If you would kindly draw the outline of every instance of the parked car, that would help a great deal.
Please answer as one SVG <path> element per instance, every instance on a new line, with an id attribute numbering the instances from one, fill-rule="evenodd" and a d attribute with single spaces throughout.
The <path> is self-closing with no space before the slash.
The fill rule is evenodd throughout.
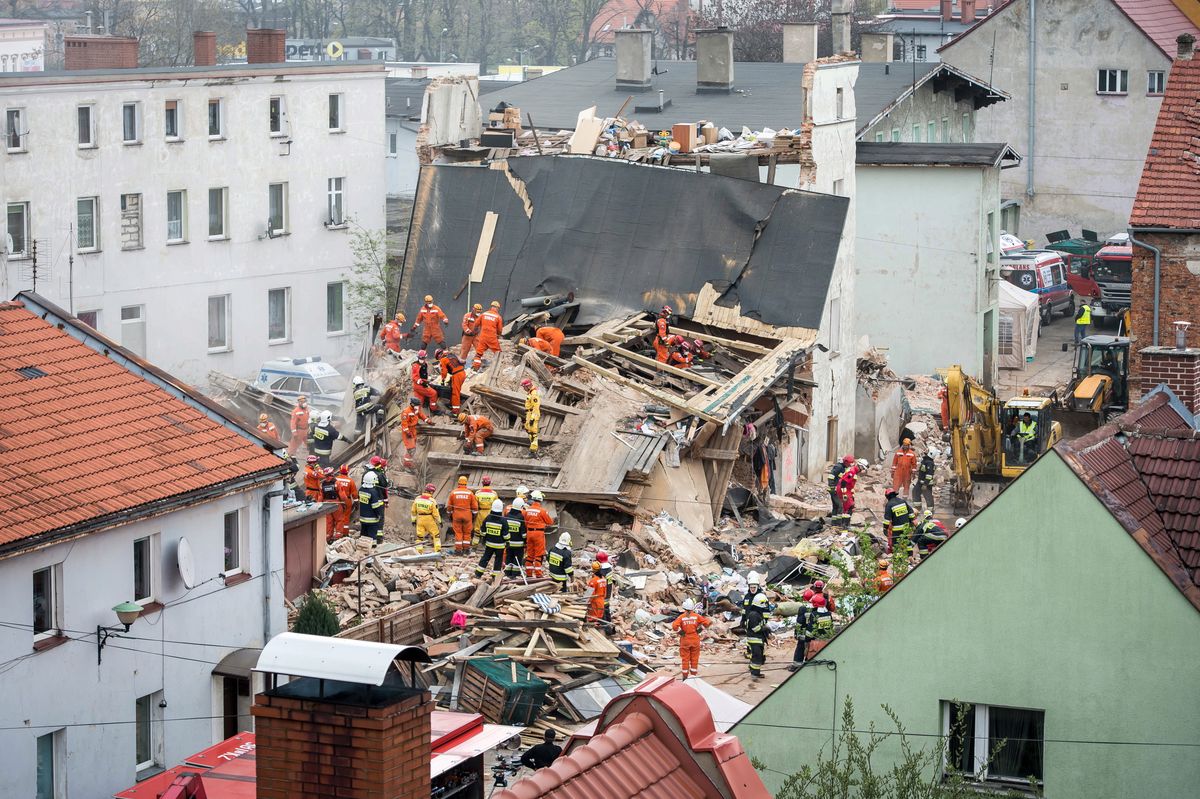
<path id="1" fill-rule="evenodd" d="M 1041 314 L 1043 324 L 1049 324 L 1054 314 L 1073 315 L 1075 311 L 1075 297 L 1067 279 L 1067 268 L 1060 253 L 1047 250 L 1025 250 L 1004 255 L 1000 259 L 1002 277 L 1017 287 L 1038 295 Z"/>
<path id="2" fill-rule="evenodd" d="M 279 358 L 263 363 L 254 382 L 255 387 L 293 402 L 299 395 L 305 395 L 311 406 L 336 410 L 341 409 L 347 380 L 337 370 L 317 357 Z"/>

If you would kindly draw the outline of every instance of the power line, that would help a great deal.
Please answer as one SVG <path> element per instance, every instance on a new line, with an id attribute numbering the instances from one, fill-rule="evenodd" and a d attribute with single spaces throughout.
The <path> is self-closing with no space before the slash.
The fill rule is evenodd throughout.
<path id="1" fill-rule="evenodd" d="M 263 647 L 249 646 L 242 644 L 230 644 L 164 639 L 152 637 L 137 636 L 120 633 L 119 637 L 126 640 L 135 640 L 169 644 L 234 649 L 250 649 L 261 650 Z M 0 626 L 22 630 L 31 629 L 33 625 L 13 622 L 0 621 Z M 95 630 L 88 631 L 63 628 L 57 628 L 63 633 L 72 633 L 83 636 L 95 636 Z"/>

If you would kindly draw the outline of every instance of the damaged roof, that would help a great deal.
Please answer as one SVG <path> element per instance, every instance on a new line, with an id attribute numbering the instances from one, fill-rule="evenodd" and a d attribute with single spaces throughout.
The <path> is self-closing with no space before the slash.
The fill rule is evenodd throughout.
<path id="1" fill-rule="evenodd" d="M 956 102 L 964 91 L 972 99 L 975 110 L 1010 99 L 1010 95 L 989 85 L 982 80 L 945 62 L 931 63 L 893 63 L 864 63 L 859 65 L 859 76 L 855 85 L 856 131 L 860 137 L 870 128 L 898 107 L 927 83 L 935 94 L 948 91 Z"/>
<path id="2" fill-rule="evenodd" d="M 1164 227 L 1193 228 L 1200 227 L 1200 109 L 1200 55 L 1189 60 L 1177 59 L 1172 65 L 1133 206 L 1130 223 L 1136 227 Z"/>
<path id="3" fill-rule="evenodd" d="M 585 156 L 518 157 L 484 167 L 436 165 L 422 167 L 398 296 L 432 294 L 447 313 L 464 313 L 469 302 L 501 301 L 506 319 L 520 312 L 520 299 L 572 291 L 581 303 L 577 324 L 594 324 L 641 311 L 657 311 L 665 303 L 683 316 L 693 316 L 704 286 L 716 295 L 715 304 L 772 327 L 819 328 L 849 202 L 845 197 L 788 189 L 709 174 Z M 498 214 L 481 282 L 466 286 L 488 211 Z"/>
<path id="4" fill-rule="evenodd" d="M 984 166 L 989 167 L 1001 166 L 1004 161 L 1012 162 L 1007 166 L 1017 166 L 1020 162 L 1020 156 L 1005 143 L 932 143 L 910 142 L 859 142 L 856 146 L 856 163 L 866 165 L 904 165 Z"/>

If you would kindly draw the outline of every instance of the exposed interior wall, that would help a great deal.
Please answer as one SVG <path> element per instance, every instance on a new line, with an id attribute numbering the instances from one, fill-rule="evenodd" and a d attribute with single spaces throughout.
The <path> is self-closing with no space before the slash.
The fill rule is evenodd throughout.
<path id="1" fill-rule="evenodd" d="M 884 117 L 864 131 L 861 141 L 946 142 L 1003 141 L 977 138 L 975 134 L 976 111 L 971 97 L 956 101 L 954 90 L 935 92 L 932 86 L 933 81 L 928 81 L 906 98 Z M 935 125 L 934 138 L 930 137 L 929 123 Z M 903 64 L 893 64 L 891 69 L 904 70 Z M 999 102 L 995 107 L 1002 108 L 1012 102 Z"/>

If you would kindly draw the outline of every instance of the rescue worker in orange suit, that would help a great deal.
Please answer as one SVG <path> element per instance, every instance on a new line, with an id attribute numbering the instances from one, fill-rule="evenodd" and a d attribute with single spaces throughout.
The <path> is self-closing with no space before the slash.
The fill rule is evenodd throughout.
<path id="1" fill-rule="evenodd" d="M 454 534 L 455 544 L 454 550 L 456 554 L 465 554 L 469 552 L 471 545 L 471 540 L 475 517 L 480 508 L 478 500 L 474 492 L 467 487 L 468 477 L 460 476 L 457 481 L 457 486 L 450 492 L 446 504 L 447 511 L 450 516 L 450 523 Z"/>
<path id="2" fill-rule="evenodd" d="M 911 485 L 913 477 L 917 470 L 917 457 L 911 443 L 911 439 L 905 438 L 901 447 L 894 453 L 891 471 L 892 481 L 892 489 L 902 496 L 909 497 L 911 493 Z"/>
<path id="3" fill-rule="evenodd" d="M 402 313 L 396 313 L 394 319 L 389 321 L 383 325 L 378 336 L 384 343 L 385 349 L 390 352 L 398 354 L 401 350 L 401 341 L 409 336 L 403 332 L 403 325 L 406 321 L 406 316 Z"/>
<path id="4" fill-rule="evenodd" d="M 693 599 L 689 598 L 683 601 L 683 612 L 673 621 L 671 626 L 679 634 L 679 647 L 681 663 L 681 681 L 699 675 L 698 668 L 701 643 L 700 633 L 712 623 L 710 619 L 695 612 L 696 604 Z"/>
<path id="5" fill-rule="evenodd" d="M 438 395 L 436 390 L 430 385 L 428 365 L 426 360 L 427 354 L 425 350 L 420 350 L 417 355 L 417 360 L 412 363 L 411 370 L 412 393 L 419 399 L 419 406 L 428 403 L 431 415 L 438 415 Z"/>
<path id="6" fill-rule="evenodd" d="M 342 464 L 335 479 L 335 485 L 336 495 L 340 503 L 339 510 L 335 512 L 335 537 L 341 537 L 347 535 L 354 508 L 358 498 L 358 487 L 349 473 L 348 465 Z"/>
<path id="7" fill-rule="evenodd" d="M 421 555 L 424 551 L 424 541 L 426 537 L 431 539 L 434 553 L 440 552 L 441 544 L 441 518 L 437 503 L 432 495 L 436 488 L 433 484 L 427 484 L 423 493 L 417 496 L 412 503 L 410 513 L 415 532 L 415 552 Z"/>
<path id="8" fill-rule="evenodd" d="M 531 494 L 531 502 L 523 511 L 527 529 L 525 561 L 526 570 L 529 577 L 545 577 L 542 564 L 547 552 L 546 547 L 545 532 L 547 528 L 554 525 L 554 520 L 542 505 L 544 498 L 543 492 L 535 489 Z"/>
<path id="9" fill-rule="evenodd" d="M 885 593 L 895 584 L 890 569 L 890 562 L 887 558 L 882 558 L 877 561 L 878 570 L 875 580 L 875 587 L 878 594 L 881 595 Z"/>
<path id="10" fill-rule="evenodd" d="M 562 343 L 565 338 L 565 334 L 562 329 L 552 326 L 544 326 L 537 328 L 534 337 L 548 344 L 550 348 L 549 353 L 556 357 L 560 356 Z"/>
<path id="11" fill-rule="evenodd" d="M 601 574 L 601 563 L 593 561 L 591 568 L 592 575 L 587 585 L 590 592 L 588 596 L 589 600 L 586 621 L 597 625 L 603 625 L 604 603 L 607 585 L 607 581 Z"/>
<path id="12" fill-rule="evenodd" d="M 600 575 L 606 580 L 606 591 L 603 618 L 607 629 L 611 632 L 615 629 L 611 623 L 611 610 L 612 602 L 615 597 L 615 574 L 607 552 L 602 550 L 597 552 L 595 560 L 601 564 Z"/>
<path id="13" fill-rule="evenodd" d="M 466 371 L 464 363 L 453 353 L 442 350 L 439 359 L 440 372 L 443 383 L 448 381 L 451 393 L 450 402 L 450 413 L 458 415 L 461 404 L 461 394 L 462 386 L 466 378 Z"/>
<path id="14" fill-rule="evenodd" d="M 464 452 L 475 455 L 483 455 L 486 442 L 494 433 L 493 423 L 486 417 L 479 415 L 460 413 L 457 418 L 463 427 Z"/>
<path id="15" fill-rule="evenodd" d="M 405 450 L 405 455 L 403 461 L 405 468 L 411 470 L 416 467 L 414 460 L 417 443 L 417 430 L 419 422 L 428 422 L 428 417 L 421 411 L 420 400 L 416 397 L 411 397 L 409 406 L 403 409 L 400 416 L 400 426 L 402 438 L 402 444 Z"/>
<path id="16" fill-rule="evenodd" d="M 498 493 L 492 488 L 490 476 L 484 475 L 481 481 L 481 486 L 475 493 L 479 506 L 479 510 L 476 516 L 474 524 L 474 534 L 472 544 L 478 543 L 479 536 L 483 521 L 489 512 L 493 502 L 499 499 Z"/>
<path id="17" fill-rule="evenodd" d="M 668 306 L 664 306 L 655 322 L 653 344 L 656 355 L 656 360 L 662 363 L 667 363 L 669 358 L 670 320 L 672 309 Z"/>
<path id="18" fill-rule="evenodd" d="M 307 398 L 301 394 L 297 399 L 297 403 L 290 416 L 290 429 L 291 435 L 288 446 L 288 453 L 295 456 L 299 451 L 300 447 L 307 442 L 310 420 L 310 411 L 307 404 Z"/>
<path id="19" fill-rule="evenodd" d="M 691 367 L 693 361 L 691 351 L 691 344 L 679 336 L 672 336 L 671 341 L 673 346 L 670 352 L 669 364 L 679 369 L 687 369 Z"/>
<path id="20" fill-rule="evenodd" d="M 449 319 L 439 307 L 435 305 L 431 295 L 425 295 L 424 304 L 419 311 L 410 332 L 415 331 L 419 325 L 422 329 L 421 338 L 424 346 L 428 347 L 431 341 L 440 346 L 444 343 L 444 334 L 442 328 L 442 324 L 448 323 Z"/>
<path id="21" fill-rule="evenodd" d="M 461 325 L 462 337 L 459 352 L 459 359 L 465 364 L 468 356 L 473 348 L 480 329 L 480 319 L 484 309 L 481 304 L 476 303 L 464 314 Z"/>
<path id="22" fill-rule="evenodd" d="M 525 345 L 549 355 L 553 354 L 551 346 L 548 342 L 540 338 L 535 337 L 533 338 L 526 338 L 522 339 L 522 343 Z"/>
<path id="23" fill-rule="evenodd" d="M 855 507 L 854 491 L 858 474 L 863 470 L 862 461 L 857 461 L 842 472 L 838 479 L 837 486 L 838 497 L 841 504 L 841 517 L 848 521 Z"/>
<path id="24" fill-rule="evenodd" d="M 501 352 L 499 339 L 503 329 L 504 321 L 500 309 L 500 301 L 492 301 L 489 310 L 483 313 L 480 318 L 479 333 L 475 343 L 476 356 L 472 365 L 476 370 L 482 368 L 482 359 L 485 352 Z"/>
<path id="25" fill-rule="evenodd" d="M 318 502 L 322 501 L 321 490 L 322 471 L 318 464 L 318 458 L 314 455 L 308 455 L 304 476 L 305 495 L 307 500 L 314 502 Z"/>
<path id="26" fill-rule="evenodd" d="M 261 433 L 279 439 L 277 427 L 270 421 L 268 415 L 264 413 L 259 415 L 257 430 Z"/>
<path id="27" fill-rule="evenodd" d="M 322 468 L 321 489 L 322 501 L 331 503 L 340 508 L 339 498 L 337 494 L 336 477 L 336 471 L 331 467 Z M 325 515 L 327 544 L 334 539 L 336 531 L 336 516 L 339 510 L 333 510 L 335 512 Z"/>

